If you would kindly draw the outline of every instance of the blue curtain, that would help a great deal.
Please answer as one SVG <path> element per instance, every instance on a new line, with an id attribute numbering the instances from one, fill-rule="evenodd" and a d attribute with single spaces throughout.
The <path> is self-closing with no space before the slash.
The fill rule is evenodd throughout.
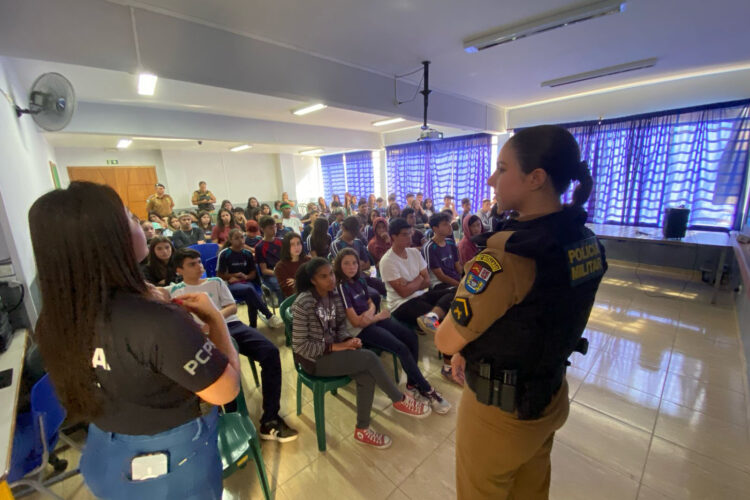
<path id="1" fill-rule="evenodd" d="M 320 156 L 320 162 L 324 187 L 324 198 L 330 202 L 333 194 L 338 194 L 343 202 L 344 193 L 347 191 L 344 163 L 344 158 L 343 154 L 336 155 Z"/>
<path id="2" fill-rule="evenodd" d="M 360 151 L 358 152 L 346 153 L 344 156 L 346 168 L 346 181 L 347 191 L 351 194 L 355 195 L 360 199 L 366 199 L 369 195 L 374 193 L 374 185 L 373 160 L 371 151 Z"/>
<path id="3" fill-rule="evenodd" d="M 398 203 L 403 205 L 407 193 L 423 192 L 426 198 L 433 198 L 436 208 L 442 206 L 442 198 L 447 195 L 453 195 L 457 201 L 465 197 L 472 199 L 472 211 L 478 211 L 483 198 L 488 198 L 490 190 L 486 183 L 491 171 L 491 134 L 477 134 L 475 135 L 451 138 L 438 141 L 420 142 L 387 147 L 386 152 L 387 158 L 388 192 L 396 194 Z"/>
<path id="4" fill-rule="evenodd" d="M 683 206 L 690 209 L 689 228 L 723 230 L 739 228 L 741 215 L 739 211 L 746 179 L 750 142 L 750 100 L 597 122 L 590 122 L 564 125 L 577 139 L 584 160 L 588 161 L 595 182 L 594 191 L 588 203 L 589 220 L 593 222 L 650 226 L 661 226 L 665 208 Z"/>

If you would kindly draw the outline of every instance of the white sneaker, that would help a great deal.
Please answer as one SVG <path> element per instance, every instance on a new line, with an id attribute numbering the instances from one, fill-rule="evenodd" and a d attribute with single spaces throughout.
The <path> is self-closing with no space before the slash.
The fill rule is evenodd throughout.
<path id="1" fill-rule="evenodd" d="M 443 398 L 442 395 L 433 388 L 430 392 L 422 394 L 422 395 L 430 404 L 433 410 L 437 413 L 443 415 L 449 412 L 452 406 L 452 405 Z"/>
<path id="2" fill-rule="evenodd" d="M 276 328 L 280 328 L 284 326 L 284 322 L 277 315 L 273 315 L 269 318 L 268 319 L 268 323 L 270 327 L 276 329 Z"/>

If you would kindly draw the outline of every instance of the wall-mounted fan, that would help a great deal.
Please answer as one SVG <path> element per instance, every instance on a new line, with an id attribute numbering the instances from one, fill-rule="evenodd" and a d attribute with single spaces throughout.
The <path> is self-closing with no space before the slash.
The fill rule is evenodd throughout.
<path id="1" fill-rule="evenodd" d="M 24 114 L 30 114 L 39 127 L 47 131 L 58 131 L 66 127 L 72 118 L 76 105 L 76 99 L 73 87 L 69 80 L 60 74 L 52 72 L 43 74 L 36 79 L 31 89 L 28 110 L 15 105 L 16 114 L 20 117 Z"/>

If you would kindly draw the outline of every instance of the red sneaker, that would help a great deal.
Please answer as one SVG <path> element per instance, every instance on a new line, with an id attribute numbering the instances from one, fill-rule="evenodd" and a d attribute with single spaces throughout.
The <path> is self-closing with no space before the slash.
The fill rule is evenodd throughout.
<path id="1" fill-rule="evenodd" d="M 383 434 L 377 432 L 369 428 L 365 429 L 361 429 L 355 428 L 354 437 L 355 441 L 364 444 L 372 446 L 379 449 L 384 449 L 390 447 L 392 443 L 391 438 Z"/>
<path id="2" fill-rule="evenodd" d="M 393 408 L 398 412 L 417 418 L 424 418 L 430 415 L 432 411 L 430 404 L 425 402 L 419 401 L 408 395 L 404 395 L 402 400 L 393 404 Z"/>

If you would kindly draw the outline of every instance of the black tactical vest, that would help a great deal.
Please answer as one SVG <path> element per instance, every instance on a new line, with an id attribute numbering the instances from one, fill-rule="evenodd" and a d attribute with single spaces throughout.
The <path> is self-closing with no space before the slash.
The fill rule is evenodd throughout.
<path id="1" fill-rule="evenodd" d="M 512 307 L 478 338 L 465 346 L 462 352 L 469 366 L 473 363 L 489 363 L 494 373 L 503 370 L 518 370 L 518 387 L 517 398 L 519 414 L 531 404 L 533 411 L 526 411 L 522 418 L 537 418 L 557 388 L 545 388 L 545 381 L 558 380 L 568 358 L 572 353 L 585 328 L 594 303 L 596 292 L 607 266 L 603 248 L 591 231 L 585 227 L 586 213 L 580 208 L 566 207 L 561 211 L 529 221 L 508 220 L 501 230 L 514 232 L 505 245 L 505 252 L 533 259 L 536 265 L 536 277 L 531 289 L 522 302 Z M 533 392 L 543 392 L 546 394 L 529 394 Z"/>

